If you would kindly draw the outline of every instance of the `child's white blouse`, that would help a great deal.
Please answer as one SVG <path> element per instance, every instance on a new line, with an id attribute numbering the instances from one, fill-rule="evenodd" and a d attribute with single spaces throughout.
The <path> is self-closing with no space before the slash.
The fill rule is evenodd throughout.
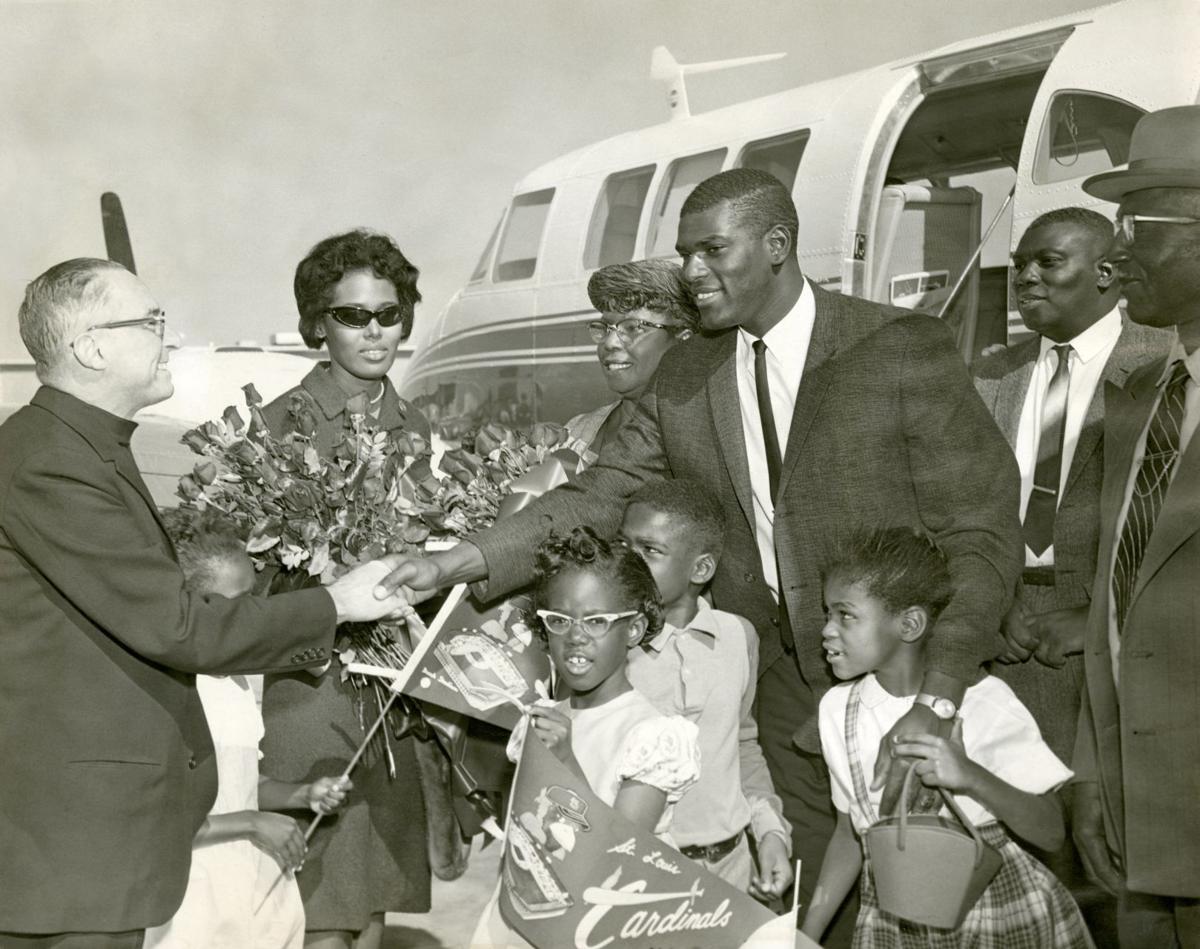
<path id="1" fill-rule="evenodd" d="M 993 676 L 988 676 L 967 689 L 959 712 L 963 722 L 963 742 L 968 757 L 1017 789 L 1036 795 L 1056 789 L 1072 777 L 1073 773 L 1046 745 L 1032 716 L 1006 683 Z M 830 772 L 833 803 L 838 810 L 851 815 L 855 829 L 861 833 L 871 822 L 854 803 L 855 799 L 845 736 L 845 717 L 852 681 L 832 688 L 820 701 L 819 720 L 822 752 Z M 881 739 L 914 704 L 915 696 L 895 697 L 883 688 L 872 673 L 864 676 L 858 720 L 859 757 L 867 785 L 871 784 Z M 980 825 L 997 820 L 985 807 L 965 795 L 955 795 L 956 801 L 970 820 Z M 877 815 L 883 789 L 868 792 Z"/>

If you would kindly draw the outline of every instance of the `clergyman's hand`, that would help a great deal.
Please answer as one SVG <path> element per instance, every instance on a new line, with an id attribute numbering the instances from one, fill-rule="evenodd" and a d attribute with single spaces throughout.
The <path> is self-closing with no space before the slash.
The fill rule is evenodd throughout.
<path id="1" fill-rule="evenodd" d="M 949 737 L 953 722 L 942 721 L 926 705 L 914 704 L 881 740 L 871 790 L 884 789 L 879 809 L 882 817 L 896 811 L 905 776 L 910 766 L 918 759 L 897 754 L 895 737 L 922 735 Z M 931 812 L 940 805 L 940 797 L 937 791 L 914 781 L 915 791 L 908 811 L 915 813 Z"/>
<path id="2" fill-rule="evenodd" d="M 1060 668 L 1065 665 L 1067 656 L 1082 653 L 1084 649 L 1089 608 L 1085 605 L 1081 607 L 1056 610 L 1035 616 L 1029 621 L 1038 641 L 1034 656 L 1038 662 L 1051 668 Z"/>
<path id="3" fill-rule="evenodd" d="M 378 593 L 379 585 L 388 575 L 388 564 L 375 560 L 357 566 L 338 577 L 325 587 L 333 600 L 337 613 L 337 622 L 369 622 L 392 616 L 399 616 L 411 609 L 402 595 L 389 592 L 381 598 Z"/>

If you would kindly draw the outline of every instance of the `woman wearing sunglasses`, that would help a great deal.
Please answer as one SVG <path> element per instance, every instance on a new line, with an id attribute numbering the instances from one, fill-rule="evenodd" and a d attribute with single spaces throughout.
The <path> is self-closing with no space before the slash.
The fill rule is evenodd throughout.
<path id="1" fill-rule="evenodd" d="M 406 428 L 430 440 L 430 425 L 418 409 L 400 398 L 386 375 L 395 360 L 398 345 L 411 334 L 415 305 L 421 298 L 417 285 L 418 271 L 387 235 L 358 230 L 321 240 L 298 265 L 294 282 L 301 335 L 310 348 L 326 347 L 330 360 L 317 364 L 297 386 L 268 405 L 263 413 L 273 435 L 282 436 L 298 428 L 289 408 L 297 394 L 317 426 L 311 443 L 324 456 L 330 455 L 347 427 L 346 401 L 359 394 L 367 396 L 368 413 L 380 429 Z M 441 753 L 431 745 L 418 751 L 414 739 L 390 740 L 396 775 L 391 779 L 385 755 L 373 746 L 356 768 L 347 805 L 334 819 L 324 820 L 311 841 L 304 870 L 297 876 L 306 908 L 306 947 L 370 948 L 380 945 L 386 911 L 425 912 L 430 908 L 430 864 L 427 845 L 426 804 L 418 769 L 417 754 Z M 265 725 L 263 772 L 278 780 L 301 780 L 301 776 L 345 766 L 363 736 L 354 687 L 342 681 L 336 666 L 317 679 L 305 672 L 268 677 L 263 706 Z M 376 714 L 367 702 L 367 722 Z"/>
<path id="2" fill-rule="evenodd" d="M 619 399 L 571 419 L 565 424 L 586 462 L 594 461 L 604 443 L 613 438 L 650 382 L 664 353 L 678 341 L 685 340 L 699 329 L 699 314 L 683 283 L 679 265 L 660 259 L 610 265 L 597 270 L 589 280 L 588 292 L 591 303 L 602 316 L 588 323 L 589 332 L 597 347 L 597 357 L 610 389 Z"/>

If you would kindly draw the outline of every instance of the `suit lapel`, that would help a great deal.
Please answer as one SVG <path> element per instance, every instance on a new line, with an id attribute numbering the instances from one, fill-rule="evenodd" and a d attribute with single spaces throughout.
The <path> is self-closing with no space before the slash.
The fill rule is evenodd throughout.
<path id="1" fill-rule="evenodd" d="M 737 371 L 737 333 L 731 331 L 720 341 L 715 368 L 708 375 L 706 390 L 717 438 L 717 446 L 731 479 L 739 505 L 750 524 L 754 525 L 754 509 L 741 412 Z"/>
<path id="2" fill-rule="evenodd" d="M 1001 378 L 997 387 L 993 416 L 1011 448 L 1015 446 L 1021 414 L 1026 398 L 1040 347 L 1040 337 L 1035 337 L 1015 349 L 1013 353 L 1016 365 Z"/>
<path id="3" fill-rule="evenodd" d="M 1099 447 L 1104 428 L 1106 382 L 1123 388 L 1132 370 L 1137 366 L 1138 355 L 1134 352 L 1127 326 L 1122 331 L 1114 348 L 1107 361 L 1083 420 L 1064 490 L 1064 494 L 1069 490 L 1087 464 L 1091 456 Z"/>
<path id="4" fill-rule="evenodd" d="M 800 456 L 806 438 L 834 376 L 828 365 L 838 350 L 840 338 L 839 326 L 846 316 L 842 311 L 842 295 L 819 292 L 814 289 L 816 300 L 814 324 L 791 422 L 780 481 L 779 492 L 781 496 L 785 493 L 788 482 Z"/>

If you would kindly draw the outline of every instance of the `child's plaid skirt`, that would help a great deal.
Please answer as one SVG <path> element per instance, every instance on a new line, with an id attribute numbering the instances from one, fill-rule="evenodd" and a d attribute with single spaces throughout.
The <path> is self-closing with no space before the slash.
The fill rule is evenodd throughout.
<path id="1" fill-rule="evenodd" d="M 972 949 L 1093 949 L 1093 943 L 1077 905 L 1061 882 L 1044 866 L 1012 840 L 998 822 L 978 827 L 981 836 L 1003 854 L 1001 868 L 958 929 L 939 929 L 908 922 L 879 909 L 873 874 L 865 859 L 861 887 L 861 903 L 853 944 L 854 949 Z"/>

